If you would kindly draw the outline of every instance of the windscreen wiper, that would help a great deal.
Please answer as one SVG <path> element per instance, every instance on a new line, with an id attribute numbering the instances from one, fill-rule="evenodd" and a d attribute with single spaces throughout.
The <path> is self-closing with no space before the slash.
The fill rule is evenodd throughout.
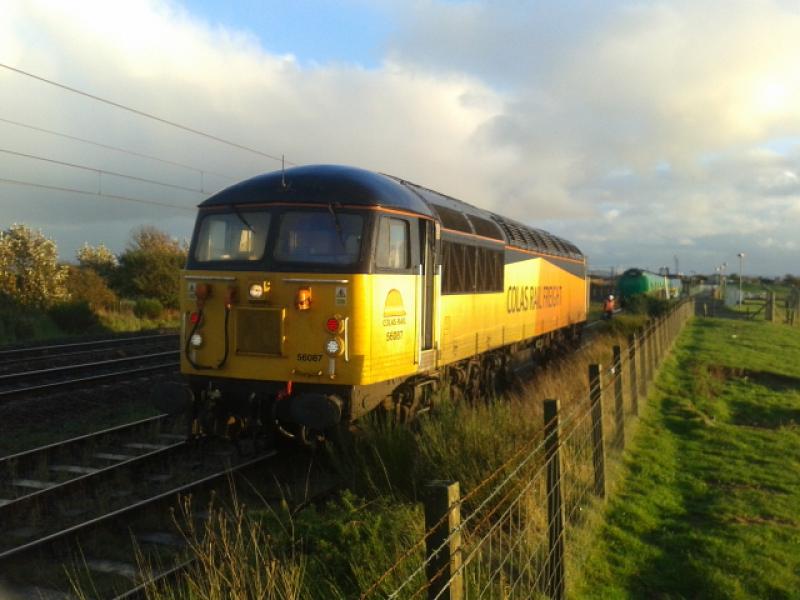
<path id="1" fill-rule="evenodd" d="M 255 233 L 253 228 L 243 216 L 239 210 L 235 205 L 231 205 L 233 211 L 236 215 L 249 231 Z"/>
<path id="2" fill-rule="evenodd" d="M 335 211 L 333 206 L 333 202 L 329 202 L 328 207 L 329 212 L 333 217 L 336 229 L 342 248 L 346 250 L 346 247 L 343 234 L 341 225 L 339 220 L 338 215 Z"/>

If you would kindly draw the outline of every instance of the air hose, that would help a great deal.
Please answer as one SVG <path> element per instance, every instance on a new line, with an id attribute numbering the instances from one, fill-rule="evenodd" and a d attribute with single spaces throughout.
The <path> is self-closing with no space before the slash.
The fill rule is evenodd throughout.
<path id="1" fill-rule="evenodd" d="M 219 369 L 223 367 L 227 361 L 229 353 L 229 330 L 228 332 L 229 317 L 231 310 L 230 305 L 225 306 L 224 331 L 224 354 L 221 360 L 216 366 L 203 365 L 194 361 L 191 355 L 191 340 L 203 319 L 204 313 L 201 308 L 198 312 L 198 317 L 186 339 L 184 353 L 187 360 L 195 370 L 206 370 Z"/>
<path id="2" fill-rule="evenodd" d="M 225 364 L 227 360 L 229 352 L 229 317 L 231 310 L 231 306 L 227 304 L 225 306 L 224 329 L 224 354 L 222 358 L 218 364 L 216 368 L 218 369 L 222 368 Z"/>

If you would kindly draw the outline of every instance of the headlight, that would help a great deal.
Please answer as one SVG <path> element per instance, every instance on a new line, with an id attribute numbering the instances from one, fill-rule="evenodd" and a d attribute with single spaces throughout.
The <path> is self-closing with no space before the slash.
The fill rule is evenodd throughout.
<path id="1" fill-rule="evenodd" d="M 343 349 L 343 345 L 342 341 L 338 338 L 332 338 L 327 341 L 325 345 L 325 352 L 331 357 L 335 357 L 341 354 Z"/>
<path id="2" fill-rule="evenodd" d="M 197 333 L 196 333 L 191 336 L 190 341 L 191 346 L 195 348 L 199 348 L 202 344 L 203 342 L 203 338 L 201 334 Z"/>
<path id="3" fill-rule="evenodd" d="M 258 283 L 255 283 L 250 286 L 249 290 L 249 294 L 250 298 L 255 299 L 261 299 L 264 294 L 264 288 L 262 284 Z"/>

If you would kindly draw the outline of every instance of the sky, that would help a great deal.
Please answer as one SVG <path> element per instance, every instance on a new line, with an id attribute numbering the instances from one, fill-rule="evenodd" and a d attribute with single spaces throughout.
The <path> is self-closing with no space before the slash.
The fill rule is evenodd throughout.
<path id="1" fill-rule="evenodd" d="M 0 228 L 23 222 L 57 241 L 62 260 L 71 261 L 84 241 L 123 251 L 134 227 L 154 224 L 180 239 L 190 236 L 196 205 L 212 193 L 245 178 L 292 164 L 346 164 L 396 175 L 565 237 L 585 251 L 593 268 L 680 266 L 681 272 L 711 273 L 725 262 L 729 273 L 739 271 L 738 253 L 744 252 L 744 274 L 800 274 L 800 4 L 783 0 L 563 1 L 489 0 L 297 0 L 293 2 L 197 0 L 0 0 Z"/>

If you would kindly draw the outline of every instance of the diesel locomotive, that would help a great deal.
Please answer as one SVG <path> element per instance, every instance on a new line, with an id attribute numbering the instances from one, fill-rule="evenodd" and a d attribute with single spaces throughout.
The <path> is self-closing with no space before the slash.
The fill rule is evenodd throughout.
<path id="1" fill-rule="evenodd" d="M 296 436 L 350 422 L 380 406 L 406 420 L 430 407 L 433 390 L 445 384 L 455 396 L 476 399 L 500 387 L 512 368 L 553 346 L 577 340 L 587 315 L 588 293 L 585 257 L 576 246 L 563 239 L 399 178 L 354 168 L 324 165 L 298 167 L 257 176 L 225 189 L 200 204 L 180 291 L 182 330 L 181 371 L 186 378 L 196 429 L 232 437 L 245 430 L 272 429 Z"/>
<path id="2" fill-rule="evenodd" d="M 681 279 L 677 276 L 661 275 L 644 269 L 630 268 L 621 275 L 617 285 L 618 294 L 623 304 L 636 295 L 648 295 L 664 299 L 674 299 L 680 296 L 683 288 Z"/>

